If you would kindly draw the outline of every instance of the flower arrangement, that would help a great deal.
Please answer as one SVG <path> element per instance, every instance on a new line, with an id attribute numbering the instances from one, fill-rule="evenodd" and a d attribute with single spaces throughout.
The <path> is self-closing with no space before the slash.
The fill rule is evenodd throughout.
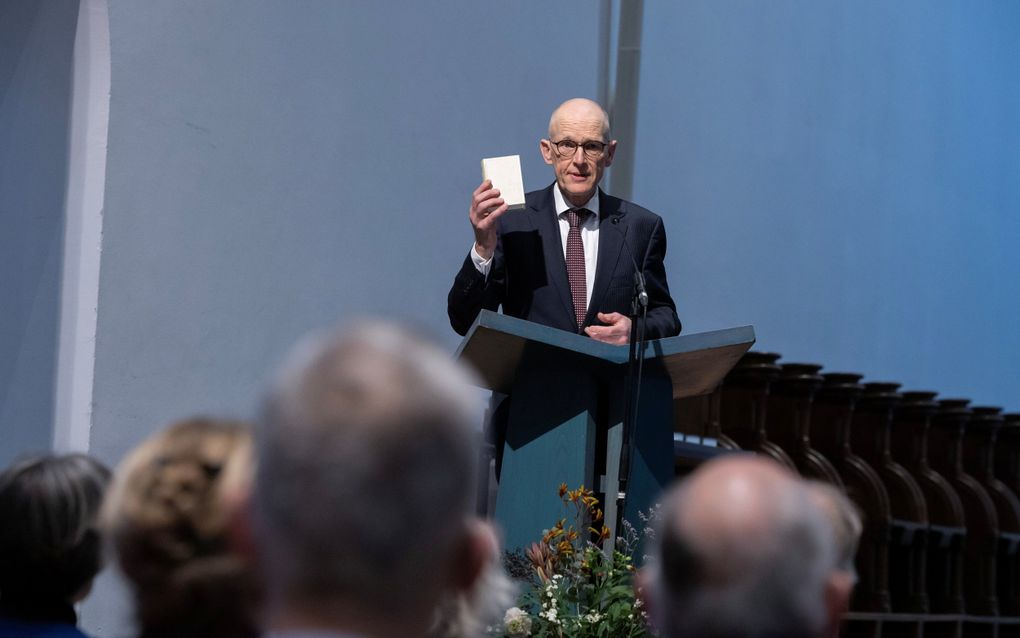
<path id="1" fill-rule="evenodd" d="M 507 611 L 502 624 L 492 628 L 490 635 L 517 638 L 528 636 L 536 638 L 636 638 L 650 636 L 642 603 L 635 593 L 633 555 L 639 538 L 635 529 L 626 523 L 615 548 L 610 553 L 602 549 L 610 531 L 603 523 L 603 513 L 593 492 L 582 486 L 571 491 L 561 483 L 559 495 L 568 514 L 543 534 L 541 541 L 534 543 L 523 552 L 512 553 L 506 558 L 510 574 L 523 582 L 524 590 L 516 606 Z"/>

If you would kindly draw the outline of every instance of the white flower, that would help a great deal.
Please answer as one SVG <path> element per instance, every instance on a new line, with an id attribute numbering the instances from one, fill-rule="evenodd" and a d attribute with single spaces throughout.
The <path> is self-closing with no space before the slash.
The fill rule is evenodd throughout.
<path id="1" fill-rule="evenodd" d="M 505 612 L 504 621 L 504 626 L 508 635 L 513 637 L 524 636 L 530 636 L 532 625 L 532 621 L 528 613 L 517 607 L 512 607 Z"/>
<path id="2" fill-rule="evenodd" d="M 540 613 L 540 616 L 547 619 L 550 622 L 554 624 L 559 624 L 557 617 L 558 613 L 556 608 L 554 607 Z"/>

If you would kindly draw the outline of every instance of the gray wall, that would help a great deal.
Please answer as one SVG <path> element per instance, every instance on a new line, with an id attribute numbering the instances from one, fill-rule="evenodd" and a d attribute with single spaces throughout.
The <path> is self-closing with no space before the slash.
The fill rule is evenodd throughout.
<path id="1" fill-rule="evenodd" d="M 480 157 L 521 152 L 528 186 L 543 186 L 551 179 L 536 150 L 551 109 L 564 95 L 595 93 L 596 39 L 576 40 L 554 57 L 538 43 L 559 41 L 561 23 L 590 4 L 584 0 L 544 5 L 544 16 L 527 3 L 481 4 L 471 0 L 443 3 L 333 3 L 164 1 L 140 3 L 126 0 L 110 2 L 111 102 L 96 362 L 93 451 L 114 460 L 157 425 L 195 411 L 249 413 L 266 372 L 295 338 L 309 329 L 368 312 L 400 317 L 454 341 L 445 318 L 445 293 L 472 240 L 466 214 L 470 193 L 480 180 Z M 595 32 L 595 15 L 575 23 L 577 30 Z"/>
<path id="2" fill-rule="evenodd" d="M 63 238 L 63 210 L 67 176 L 67 144 L 73 43 L 78 11 L 78 0 L 6 0 L 0 4 L 0 468 L 22 453 L 49 450 L 53 434 L 54 384 L 57 349 Z"/>

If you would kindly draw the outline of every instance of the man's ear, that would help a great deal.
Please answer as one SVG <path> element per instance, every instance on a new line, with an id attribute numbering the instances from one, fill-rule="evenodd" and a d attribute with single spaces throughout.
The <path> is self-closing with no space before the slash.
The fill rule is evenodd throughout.
<path id="1" fill-rule="evenodd" d="M 617 140 L 611 140 L 607 145 L 605 153 L 603 162 L 605 167 L 611 166 L 614 158 L 617 144 Z"/>
<path id="2" fill-rule="evenodd" d="M 489 523 L 478 519 L 474 519 L 468 522 L 461 547 L 455 554 L 451 574 L 451 587 L 458 591 L 469 591 L 481 577 L 486 567 L 498 559 L 499 545 L 495 531 Z"/>
<path id="3" fill-rule="evenodd" d="M 825 599 L 827 618 L 827 628 L 826 635 L 834 637 L 839 636 L 842 617 L 849 609 L 850 599 L 854 585 L 854 578 L 849 574 L 840 570 L 835 570 L 828 578 L 825 588 Z"/>
<path id="4" fill-rule="evenodd" d="M 542 139 L 540 142 L 540 151 L 545 162 L 550 165 L 556 164 L 556 157 L 552 143 L 546 139 Z"/>

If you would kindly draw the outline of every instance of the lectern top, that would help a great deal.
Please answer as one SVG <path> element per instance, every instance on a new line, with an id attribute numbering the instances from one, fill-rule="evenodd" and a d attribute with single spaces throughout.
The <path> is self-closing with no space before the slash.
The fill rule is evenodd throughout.
<path id="1" fill-rule="evenodd" d="M 486 310 L 482 310 L 458 348 L 456 356 L 472 365 L 480 373 L 483 387 L 508 394 L 516 377 L 519 363 L 526 347 L 562 350 L 565 356 L 574 356 L 594 367 L 626 367 L 629 346 L 606 344 L 587 337 Z M 672 379 L 674 399 L 711 392 L 755 341 L 754 329 L 751 325 L 727 329 L 672 337 L 646 342 L 644 355 L 647 362 L 659 358 Z"/>

